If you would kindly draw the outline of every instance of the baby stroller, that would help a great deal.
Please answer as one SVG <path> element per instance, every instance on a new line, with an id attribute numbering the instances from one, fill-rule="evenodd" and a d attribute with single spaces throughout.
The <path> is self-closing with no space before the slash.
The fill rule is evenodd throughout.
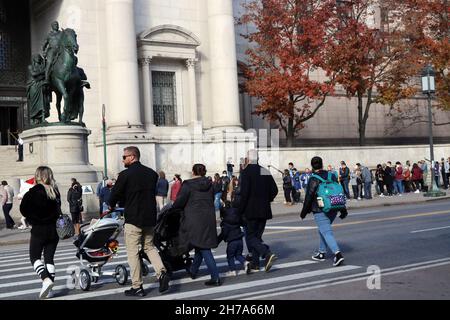
<path id="1" fill-rule="evenodd" d="M 118 214 L 123 213 L 123 209 L 117 209 L 111 212 L 106 212 L 99 220 L 93 220 L 89 223 L 82 224 L 80 227 L 80 234 L 77 240 L 73 241 L 77 249 L 76 257 L 79 258 L 82 268 L 79 273 L 78 282 L 82 291 L 89 291 L 92 282 L 96 283 L 102 275 L 113 276 L 119 285 L 126 285 L 128 278 L 128 272 L 125 266 L 121 264 L 117 265 L 114 271 L 102 271 L 102 267 L 118 253 L 119 243 L 116 239 L 123 228 L 123 221 L 122 217 L 112 218 Z M 76 282 L 75 271 L 72 274 L 74 285 Z"/>
<path id="2" fill-rule="evenodd" d="M 182 210 L 173 209 L 170 203 L 163 208 L 159 214 L 155 228 L 153 240 L 154 245 L 158 248 L 160 256 L 169 276 L 174 272 L 180 270 L 184 270 L 189 271 L 193 259 L 189 255 L 189 249 L 184 247 L 179 240 L 180 219 L 183 212 Z M 144 262 L 144 260 L 150 261 L 148 257 L 142 249 L 140 251 L 142 274 L 145 276 L 149 274 L 149 268 Z"/>

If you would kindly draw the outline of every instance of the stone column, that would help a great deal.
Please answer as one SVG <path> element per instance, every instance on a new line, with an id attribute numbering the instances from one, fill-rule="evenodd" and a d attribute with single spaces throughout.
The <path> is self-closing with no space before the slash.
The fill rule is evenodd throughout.
<path id="1" fill-rule="evenodd" d="M 198 121 L 197 108 L 197 100 L 196 81 L 195 66 L 196 60 L 194 59 L 188 59 L 186 60 L 186 64 L 188 71 L 189 86 L 190 108 L 190 121 L 193 125 L 194 124 Z"/>
<path id="2" fill-rule="evenodd" d="M 152 85 L 152 77 L 150 69 L 150 66 L 152 59 L 149 57 L 139 59 L 139 62 L 141 69 L 143 85 L 144 104 L 144 108 L 145 126 L 148 132 L 150 127 L 154 124 L 153 113 L 153 108 Z"/>
<path id="3" fill-rule="evenodd" d="M 137 50 L 136 35 L 134 17 L 134 0 L 105 0 L 106 18 L 106 34 L 107 38 L 106 45 L 107 54 L 108 82 L 109 96 L 107 108 L 108 112 L 108 126 L 111 131 L 130 131 L 130 128 L 142 130 L 142 125 L 140 113 L 139 94 Z"/>
<path id="4" fill-rule="evenodd" d="M 210 63 L 211 85 L 211 101 L 213 112 L 213 127 L 241 127 L 239 115 L 239 101 L 238 84 L 237 67 L 236 48 L 232 0 L 222 0 L 220 1 L 208 1 L 208 18 L 210 55 L 209 59 Z"/>

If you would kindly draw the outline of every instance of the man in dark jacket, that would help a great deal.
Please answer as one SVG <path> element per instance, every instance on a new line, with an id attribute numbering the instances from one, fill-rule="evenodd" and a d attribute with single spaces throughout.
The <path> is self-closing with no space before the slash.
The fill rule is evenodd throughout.
<path id="1" fill-rule="evenodd" d="M 258 164 L 258 157 L 256 149 L 248 151 L 248 165 L 241 174 L 241 181 L 240 198 L 239 213 L 242 217 L 246 233 L 246 238 L 247 246 L 252 254 L 252 260 L 251 267 L 247 270 L 259 270 L 259 257 L 265 258 L 265 271 L 268 272 L 276 259 L 276 255 L 271 252 L 269 246 L 263 243 L 262 236 L 264 232 L 267 220 L 272 218 L 271 203 L 275 198 L 278 192 L 277 186 L 270 172 Z"/>
<path id="2" fill-rule="evenodd" d="M 118 201 L 122 202 L 124 206 L 125 228 L 125 239 L 132 280 L 132 288 L 125 291 L 125 295 L 130 296 L 146 296 L 143 286 L 141 267 L 141 262 L 139 252 L 139 246 L 143 243 L 143 248 L 156 272 L 157 277 L 160 285 L 159 289 L 160 293 L 164 293 L 168 291 L 169 287 L 169 279 L 157 249 L 153 244 L 154 227 L 156 224 L 156 186 L 158 178 L 158 174 L 153 170 L 145 166 L 140 163 L 140 150 L 136 147 L 128 147 L 124 149 L 122 157 L 124 165 L 127 169 L 121 172 L 114 187 L 111 192 L 109 203 L 110 210 L 115 207 Z"/>
<path id="3" fill-rule="evenodd" d="M 300 214 L 301 219 L 304 219 L 309 212 L 313 212 L 315 221 L 316 221 L 318 228 L 320 239 L 319 251 L 311 258 L 316 261 L 325 261 L 325 254 L 328 248 L 335 254 L 333 265 L 338 267 L 344 260 L 337 243 L 334 237 L 331 225 L 336 217 L 338 211 L 331 211 L 327 213 L 324 213 L 319 205 L 317 197 L 317 191 L 321 182 L 312 175 L 307 186 L 303 208 Z M 317 175 L 326 180 L 328 177 L 328 172 L 323 170 L 323 163 L 321 157 L 315 157 L 310 161 L 315 175 Z M 345 209 L 340 211 L 340 218 L 343 219 L 347 216 L 347 210 Z M 336 176 L 332 175 L 333 181 L 337 182 Z"/>

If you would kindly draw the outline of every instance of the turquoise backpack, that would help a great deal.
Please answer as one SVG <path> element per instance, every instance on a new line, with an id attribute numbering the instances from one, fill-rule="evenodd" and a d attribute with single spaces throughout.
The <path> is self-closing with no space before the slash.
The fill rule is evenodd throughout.
<path id="1" fill-rule="evenodd" d="M 310 177 L 314 177 L 321 182 L 318 188 L 317 193 L 318 203 L 319 207 L 326 213 L 330 211 L 338 211 L 346 208 L 346 197 L 344 193 L 343 188 L 338 182 L 332 180 L 333 172 L 328 172 L 327 181 L 318 175 L 314 174 Z M 323 200 L 323 205 L 322 207 L 322 203 Z M 320 201 L 321 197 L 322 201 Z"/>

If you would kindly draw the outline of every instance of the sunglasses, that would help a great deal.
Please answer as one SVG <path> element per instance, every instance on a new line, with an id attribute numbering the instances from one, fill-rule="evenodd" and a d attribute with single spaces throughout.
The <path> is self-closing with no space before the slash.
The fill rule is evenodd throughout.
<path id="1" fill-rule="evenodd" d="M 131 156 L 133 155 L 123 155 L 122 158 L 124 160 L 126 160 L 126 158 Z"/>

